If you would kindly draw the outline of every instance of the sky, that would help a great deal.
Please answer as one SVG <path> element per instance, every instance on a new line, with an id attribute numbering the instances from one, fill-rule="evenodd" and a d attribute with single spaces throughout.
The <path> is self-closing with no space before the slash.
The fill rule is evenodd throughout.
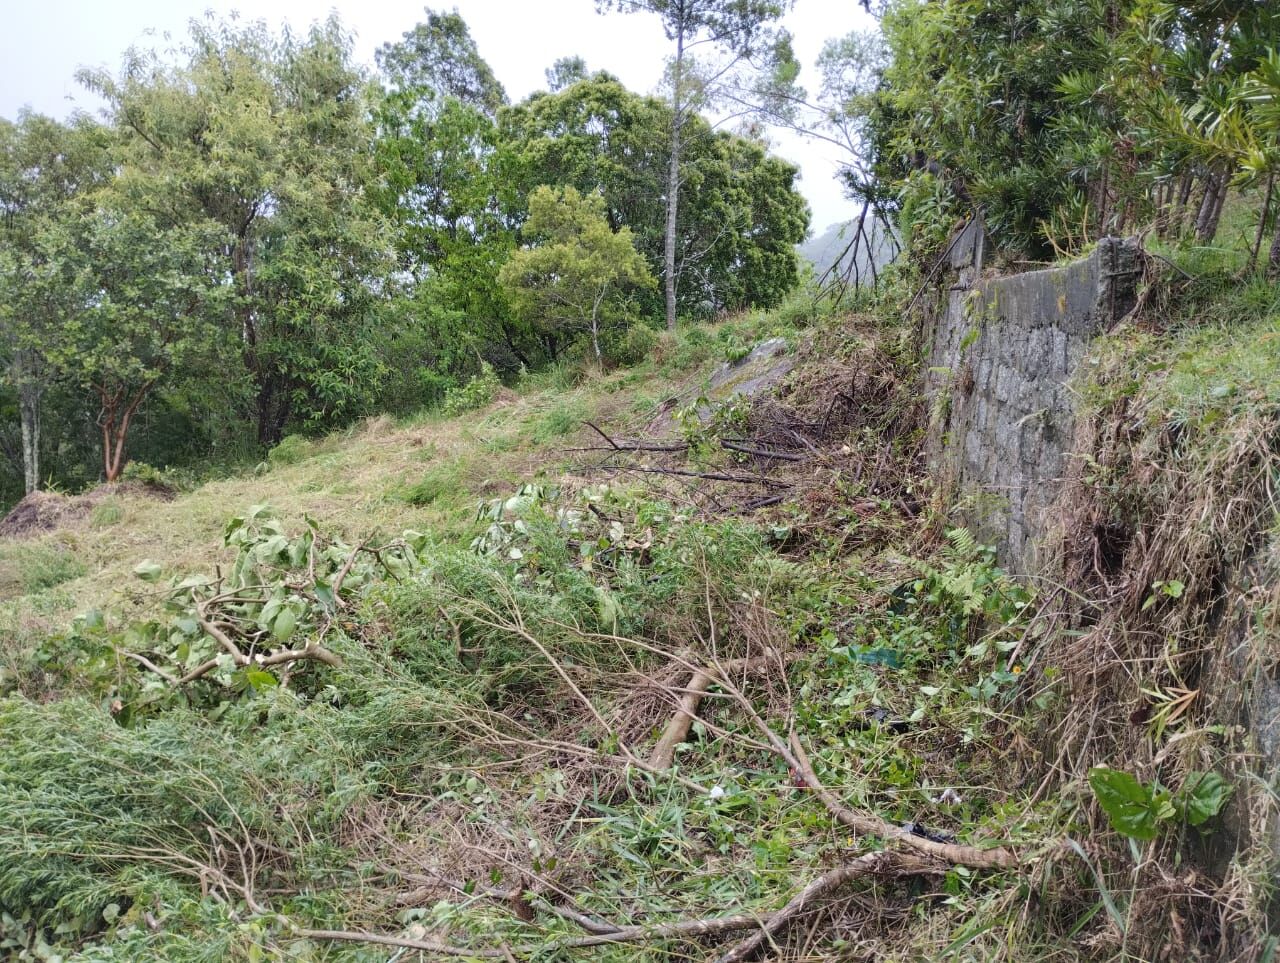
<path id="1" fill-rule="evenodd" d="M 124 51 L 131 45 L 165 48 L 182 43 L 188 21 L 208 10 L 304 29 L 333 10 L 355 37 L 355 59 L 371 67 L 375 50 L 384 42 L 396 40 L 423 17 L 419 3 L 378 0 L 339 0 L 328 5 L 306 0 L 238 0 L 24 0 L 6 11 L 0 38 L 0 117 L 14 118 L 23 106 L 60 118 L 77 109 L 96 111 L 101 103 L 77 84 L 73 75 L 80 66 L 118 68 Z M 436 9 L 455 6 L 466 20 L 480 50 L 514 101 L 545 86 L 545 69 L 561 56 L 582 55 L 591 70 L 608 69 L 632 89 L 649 93 L 657 87 L 669 47 L 656 18 L 645 14 L 596 13 L 594 0 L 434 0 Z M 854 213 L 834 177 L 838 151 L 782 131 L 770 136 L 775 152 L 802 167 L 799 188 L 811 203 L 814 233 Z M 806 69 L 801 82 L 814 83 L 813 62 L 826 39 L 875 25 L 856 0 L 798 0 L 783 23 L 793 34 L 796 53 Z"/>

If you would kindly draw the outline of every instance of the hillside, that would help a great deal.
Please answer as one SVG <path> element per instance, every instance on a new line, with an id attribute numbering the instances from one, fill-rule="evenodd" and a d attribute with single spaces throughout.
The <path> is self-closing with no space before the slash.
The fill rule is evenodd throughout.
<path id="1" fill-rule="evenodd" d="M 1238 954 L 1252 952 L 1265 910 L 1265 849 L 1242 827 L 1263 816 L 1232 745 L 1221 702 L 1196 702 L 1186 669 L 1131 683 L 1159 695 L 1140 745 L 1110 749 L 1134 698 L 1107 654 L 1082 664 L 1072 648 L 1083 612 L 997 567 L 994 554 L 952 523 L 952 503 L 923 460 L 928 421 L 911 344 L 887 318 L 894 296 L 801 330 L 770 313 L 685 331 L 642 366 L 567 384 L 547 375 L 462 416 L 373 421 L 315 442 L 287 441 L 257 471 L 162 500 L 146 493 L 109 493 L 53 531 L 0 541 L 0 566 L 24 594 L 4 604 L 0 903 L 32 908 L 0 930 L 9 953 L 77 959 L 384 959 L 397 952 L 462 958 L 747 959 L 774 947 L 787 958 L 1113 959 L 1122 945 L 1170 946 L 1169 918 Z M 1125 366 L 1169 373 L 1138 388 L 1128 411 L 1203 404 L 1186 442 L 1209 465 L 1276 417 L 1278 302 L 1206 283 L 1172 301 L 1190 319 L 1217 305 L 1220 327 L 1180 321 L 1155 340 L 1139 324 L 1099 343 L 1090 426 L 1104 426 Z M 1185 642 L 1218 630 L 1176 603 L 1206 590 L 1193 572 L 1165 604 L 1143 603 L 1152 576 L 1139 573 L 1135 634 L 1102 611 L 1111 645 L 1139 644 L 1148 612 Z M 1070 744 L 1085 733 L 1076 702 L 1107 721 L 1082 744 L 1082 759 L 1138 768 L 1137 791 L 1163 794 L 1118 817 L 1094 769 L 1059 761 L 1045 731 Z M 1125 864 L 1130 838 L 1148 842 L 1152 874 L 1191 864 L 1203 882 L 1177 891 L 1175 917 L 1150 916 Z M 1206 505 L 1241 505 L 1278 466 L 1274 451 L 1242 474 L 1204 476 Z M 1166 542 L 1153 541 L 1098 586 L 1087 572 L 1067 575 L 1088 606 Z M 1119 499 L 1152 482 L 1104 451 Z M 1090 487 L 1068 490 L 1079 512 L 1102 493 Z M 1024 913 L 1027 880 L 1038 880 L 1040 912 Z M 1175 767 L 1148 791 L 1147 766 Z M 1219 670 L 1211 659 L 1195 670 L 1206 687 Z"/>
<path id="2" fill-rule="evenodd" d="M 414 13 L 393 32 L 368 3 L 304 24 L 209 14 L 76 75 L 100 111 L 0 118 L 0 960 L 16 963 L 408 963 L 412 961 L 798 963 L 1275 963 L 1280 933 L 1280 3 L 1128 0 L 885 0 L 846 5 L 854 30 L 820 2 L 716 0 L 520 4 L 520 43 L 482 0 Z M 827 168 L 861 220 L 811 236 L 802 166 L 773 152 L 777 132 Z M 593 24 L 625 33 L 627 82 L 596 65 Z M 120 25 L 155 13 L 115 5 Z"/>

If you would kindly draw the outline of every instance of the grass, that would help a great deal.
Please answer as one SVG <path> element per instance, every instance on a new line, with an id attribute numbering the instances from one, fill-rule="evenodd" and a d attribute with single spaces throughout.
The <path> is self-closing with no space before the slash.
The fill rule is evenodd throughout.
<path id="1" fill-rule="evenodd" d="M 132 568 L 145 558 L 159 563 L 166 572 L 196 570 L 228 557 L 220 538 L 227 519 L 256 503 L 275 505 L 287 527 L 301 527 L 305 516 L 352 541 L 413 527 L 446 536 L 469 530 L 472 523 L 465 506 L 509 488 L 540 471 L 555 473 L 573 466 L 566 439 L 581 429 L 582 419 L 639 423 L 659 400 L 652 384 L 677 384 L 716 354 L 708 346 L 755 336 L 765 323 L 758 314 L 711 326 L 690 326 L 674 338 L 663 334 L 665 347 L 652 362 L 584 379 L 555 370 L 528 378 L 513 398 L 454 418 L 429 410 L 396 422 L 381 416 L 324 438 L 286 437 L 257 471 L 209 482 L 168 502 L 131 490 L 118 493 L 96 505 L 86 525 L 21 541 L 0 540 L 0 633 L 61 631 L 80 610 L 107 607 L 142 613 L 153 603 L 132 578 Z M 30 598 L 56 587 L 62 591 L 37 601 Z"/>
<path id="2" fill-rule="evenodd" d="M 890 333 L 832 325 L 799 352 L 791 394 L 752 413 L 813 425 L 851 378 L 862 401 L 805 466 L 776 470 L 792 487 L 785 504 L 757 513 L 736 511 L 728 485 L 708 492 L 577 471 L 587 418 L 620 435 L 648 421 L 676 377 L 696 393 L 708 370 L 765 335 L 796 333 L 767 314 L 660 338 L 653 363 L 597 377 L 547 371 L 488 406 L 453 419 L 431 411 L 298 443 L 251 475 L 208 484 L 169 503 L 120 494 L 121 518 L 0 547 L 0 564 L 62 547 L 88 570 L 9 603 L 0 635 L 0 687 L 31 696 L 0 700 L 0 855 L 0 910 L 0 941 L 62 926 L 59 946 L 134 958 L 388 960 L 395 951 L 308 937 L 306 927 L 348 927 L 533 958 L 577 958 L 556 941 L 582 933 L 563 909 L 630 923 L 668 922 L 736 910 L 766 918 L 824 871 L 885 847 L 904 824 L 955 844 L 1011 847 L 1018 864 L 998 870 L 962 861 L 911 865 L 853 885 L 777 938 L 776 956 L 798 959 L 1102 960 L 1159 958 L 1169 907 L 1176 907 L 1179 944 L 1236 939 L 1243 929 L 1214 930 L 1221 906 L 1258 925 L 1259 850 L 1241 849 L 1230 873 L 1204 862 L 1197 830 L 1169 823 L 1136 865 L 1126 839 L 1106 824 L 1077 768 L 1104 761 L 1177 788 L 1189 763 L 1231 773 L 1238 797 L 1255 801 L 1224 742 L 1235 730 L 1198 704 L 1163 737 L 1135 718 L 1143 686 L 1195 685 L 1217 640 L 1179 606 L 1217 604 L 1201 585 L 1261 490 L 1248 432 L 1277 406 L 1272 310 L 1258 291 L 1205 288 L 1206 306 L 1238 296 L 1254 313 L 1209 321 L 1186 297 L 1170 300 L 1162 332 L 1140 327 L 1104 342 L 1085 395 L 1099 431 L 1083 441 L 1105 483 L 1084 482 L 1075 508 L 1122 513 L 1147 539 L 1101 596 L 1083 575 L 1045 595 L 1095 604 L 1055 633 L 1034 598 L 962 530 L 942 539 L 917 451 L 921 413 Z M 279 623 L 267 606 L 305 605 L 297 637 L 313 631 L 342 664 L 222 665 L 181 695 L 119 654 L 138 653 L 177 673 L 217 648 L 198 616 L 265 647 Z M 350 543 L 411 528 L 430 533 L 395 576 L 344 593 L 348 606 L 322 602 L 341 557 L 311 573 L 303 515 Z M 642 766 L 698 667 L 740 658 L 768 665 L 725 673 L 705 699 L 670 772 Z M 145 556 L 175 578 L 219 563 L 264 573 L 260 599 L 212 600 L 199 585 L 170 595 L 128 573 Z M 649 963 L 722 951 L 744 934 L 707 940 L 659 939 L 592 950 L 600 963 Z M 803 789 L 769 735 L 802 748 L 841 806 L 878 822 L 875 832 L 849 832 L 817 794 Z M 227 517 L 264 500 L 278 506 L 287 539 L 264 521 L 238 555 L 220 543 Z M 1181 595 L 1142 599 L 1169 560 L 1200 567 Z M 713 447 L 694 466 L 744 467 Z M 107 608 L 63 633 L 73 611 Z M 1173 525 L 1183 505 L 1198 525 Z M 1095 527 L 1073 530 L 1085 548 Z"/>

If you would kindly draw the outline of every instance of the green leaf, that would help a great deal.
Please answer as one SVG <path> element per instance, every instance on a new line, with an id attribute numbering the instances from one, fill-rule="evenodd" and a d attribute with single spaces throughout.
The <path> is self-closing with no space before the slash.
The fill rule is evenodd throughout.
<path id="1" fill-rule="evenodd" d="M 1192 826 L 1199 826 L 1220 813 L 1233 791 L 1233 787 L 1220 775 L 1214 772 L 1191 772 L 1186 778 L 1175 802 L 1184 820 Z"/>
<path id="2" fill-rule="evenodd" d="M 277 615 L 272 625 L 272 634 L 278 641 L 285 642 L 294 634 L 297 624 L 297 618 L 292 609 L 284 608 Z"/>
<path id="3" fill-rule="evenodd" d="M 138 578 L 148 582 L 154 582 L 160 578 L 163 572 L 163 568 L 157 563 L 148 559 L 139 563 L 134 567 L 133 572 Z"/>
<path id="4" fill-rule="evenodd" d="M 255 690 L 259 691 L 276 687 L 280 683 L 274 674 L 261 668 L 247 667 L 245 671 L 245 679 Z"/>
<path id="5" fill-rule="evenodd" d="M 1155 786 L 1141 783 L 1132 774 L 1107 768 L 1097 767 L 1090 770 L 1088 780 L 1113 829 L 1134 839 L 1149 841 L 1158 834 L 1161 823 L 1171 818 L 1175 813 L 1167 794 Z"/>

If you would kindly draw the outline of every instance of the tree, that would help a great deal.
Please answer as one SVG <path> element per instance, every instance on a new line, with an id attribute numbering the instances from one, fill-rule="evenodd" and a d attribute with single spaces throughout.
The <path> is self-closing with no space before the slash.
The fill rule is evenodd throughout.
<path id="1" fill-rule="evenodd" d="M 109 175 L 103 130 L 85 117 L 76 117 L 69 126 L 36 114 L 22 113 L 16 123 L 0 120 L 0 360 L 5 361 L 5 377 L 16 395 L 20 426 L 24 487 L 28 493 L 40 486 L 41 472 L 42 400 L 50 377 L 49 348 L 62 326 L 82 309 L 87 292 L 84 281 L 86 263 L 78 253 L 72 234 L 87 193 Z"/>
<path id="2" fill-rule="evenodd" d="M 404 34 L 401 42 L 384 44 L 375 54 L 378 65 L 396 90 L 431 91 L 437 104 L 453 98 L 482 112 L 491 119 L 507 101 L 506 93 L 479 52 L 464 20 L 457 11 L 442 13 L 426 8 L 427 20 Z"/>
<path id="3" fill-rule="evenodd" d="M 240 356 L 252 386 L 250 403 L 260 444 L 275 444 L 291 421 L 314 427 L 336 424 L 368 410 L 383 371 L 371 338 L 393 266 L 388 226 L 370 194 L 375 174 L 366 82 L 350 64 L 350 41 L 333 19 L 301 37 L 272 35 L 261 23 L 242 26 L 196 21 L 180 64 L 153 52 L 131 51 L 119 78 L 104 72 L 83 74 L 88 85 L 105 97 L 121 139 L 118 180 L 129 210 L 151 209 L 161 230 L 210 222 L 223 232 L 224 269 L 234 281 L 235 297 L 225 317 L 238 338 Z M 239 380 L 230 378 L 226 389 L 233 394 Z"/>
<path id="4" fill-rule="evenodd" d="M 97 424 L 101 432 L 103 478 L 115 482 L 126 464 L 130 429 L 141 406 L 156 392 L 196 364 L 215 364 L 225 355 L 220 344 L 228 335 L 220 321 L 231 289 L 222 276 L 216 252 L 223 236 L 208 224 L 163 227 L 145 211 L 112 207 L 109 194 L 102 205 L 88 214 L 82 226 L 87 295 L 80 311 L 65 319 L 47 349 L 52 362 L 73 381 L 90 390 L 98 403 Z"/>
<path id="5" fill-rule="evenodd" d="M 803 239 L 809 219 L 803 197 L 794 189 L 797 172 L 792 165 L 768 156 L 762 144 L 712 127 L 695 114 L 686 123 L 680 178 L 686 188 L 677 223 L 675 268 L 679 311 L 735 310 L 753 304 L 764 308 L 777 303 L 797 280 L 794 245 Z M 667 176 L 671 107 L 657 98 L 636 95 L 604 72 L 555 94 L 540 93 L 502 112 L 499 119 L 504 180 L 518 199 L 542 184 L 572 185 L 582 194 L 600 195 L 610 227 L 630 226 L 636 246 L 657 276 L 664 270 L 667 207 L 662 197 Z M 663 311 L 660 293 L 644 294 L 647 314 Z M 747 270 L 748 265 L 763 269 L 757 274 Z"/>
<path id="6" fill-rule="evenodd" d="M 598 9 L 615 9 L 625 12 L 647 12 L 659 16 L 668 39 L 675 44 L 670 77 L 672 113 L 669 134 L 668 165 L 665 189 L 666 211 L 663 272 L 666 322 L 669 329 L 675 328 L 677 301 L 677 228 L 680 190 L 680 172 L 684 127 L 691 113 L 685 73 L 686 58 L 694 48 L 704 45 L 727 52 L 729 63 L 716 68 L 719 73 L 728 70 L 732 64 L 751 57 L 765 38 L 765 25 L 783 14 L 792 4 L 787 0 L 597 0 Z M 705 76 L 698 86 L 706 87 Z"/>
<path id="7" fill-rule="evenodd" d="M 624 323 L 622 299 L 630 289 L 652 286 L 653 279 L 642 256 L 636 251 L 629 227 L 612 230 L 605 216 L 603 200 L 597 195 L 582 196 L 573 186 L 556 189 L 542 185 L 530 195 L 525 235 L 539 240 L 513 253 L 499 275 L 515 309 L 540 332 L 553 359 L 559 355 L 561 343 L 588 331 L 596 363 L 603 364 L 601 333 L 604 326 Z"/>
<path id="8" fill-rule="evenodd" d="M 395 225 L 400 264 L 411 275 L 409 298 L 416 306 L 403 311 L 404 323 L 422 330 L 405 333 L 404 344 L 432 345 L 431 357 L 421 359 L 446 377 L 462 376 L 475 365 L 478 354 L 503 345 L 506 358 L 492 358 L 498 368 L 532 364 L 525 336 L 513 326 L 496 275 L 514 245 L 514 227 L 507 213 L 515 204 L 497 169 L 500 140 L 492 113 L 506 99 L 472 43 L 461 18 L 456 15 L 430 15 L 429 22 L 406 34 L 405 43 L 384 47 L 379 55 L 384 67 L 397 67 L 376 113 L 378 136 L 376 152 L 381 184 L 375 194 L 386 217 Z"/>
<path id="9" fill-rule="evenodd" d="M 580 56 L 558 58 L 551 67 L 546 70 L 545 74 L 549 91 L 553 93 L 561 91 L 588 77 L 589 73 L 585 60 Z"/>

